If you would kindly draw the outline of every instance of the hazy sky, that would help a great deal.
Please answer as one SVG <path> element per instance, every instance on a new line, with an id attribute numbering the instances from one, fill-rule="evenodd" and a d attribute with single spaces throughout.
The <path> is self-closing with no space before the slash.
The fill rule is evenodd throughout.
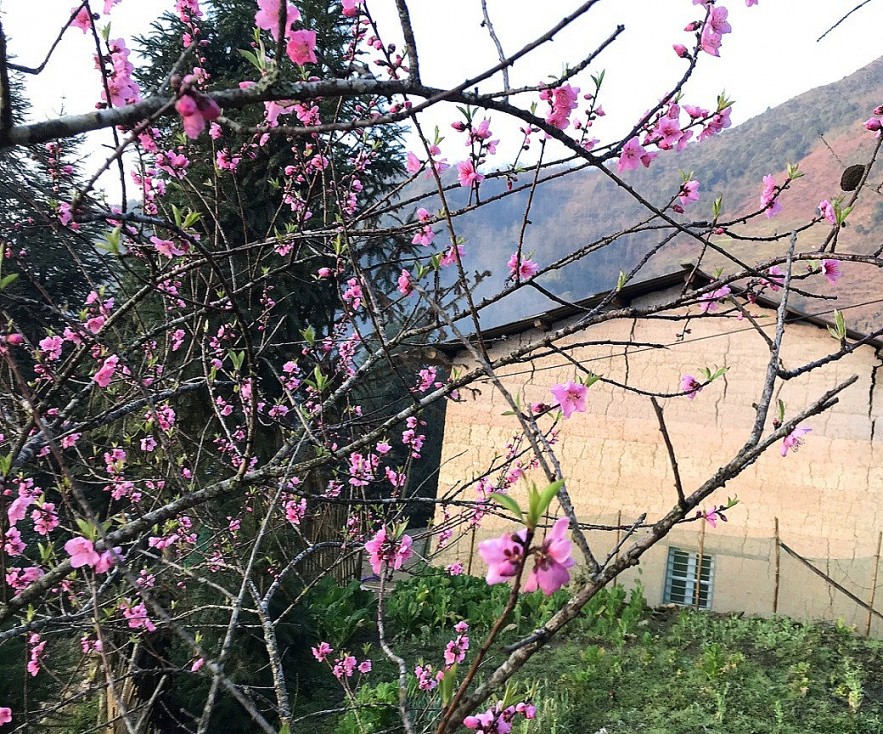
<path id="1" fill-rule="evenodd" d="M 872 1 L 819 43 L 816 39 L 859 0 L 761 0 L 756 7 L 746 8 L 744 0 L 725 0 L 734 32 L 724 37 L 720 58 L 705 57 L 687 89 L 685 101 L 710 107 L 722 89 L 734 100 L 733 122 L 743 121 L 808 89 L 840 79 L 883 54 L 883 0 Z M 514 85 L 533 84 L 560 73 L 566 63 L 576 64 L 622 22 L 626 31 L 591 67 L 590 72 L 607 71 L 601 100 L 608 114 L 596 130 L 601 140 L 629 129 L 641 113 L 667 91 L 686 64 L 672 52 L 672 43 L 691 44 L 692 35 L 681 30 L 688 22 L 701 17 L 701 9 L 689 0 L 603 0 L 578 22 L 515 66 L 512 72 Z M 440 87 L 460 82 L 496 61 L 496 53 L 486 32 L 481 27 L 480 0 L 411 0 L 411 6 L 425 83 Z M 100 96 L 99 78 L 92 64 L 88 38 L 74 28 L 64 40 L 45 73 L 29 86 L 37 120 L 55 114 L 62 108 L 71 113 L 90 110 Z M 22 64 L 39 64 L 75 0 L 0 0 L 0 11 L 11 51 Z M 575 0 L 488 0 L 491 17 L 506 52 L 512 53 L 580 4 Z M 123 0 L 111 13 L 112 36 L 129 38 L 145 29 L 164 10 L 174 8 L 174 0 Z M 396 22 L 392 0 L 367 0 L 382 30 L 391 29 L 394 41 Z M 430 118 L 429 127 L 436 123 L 446 131 L 454 115 L 449 109 Z M 505 132 L 501 122 L 493 121 L 497 130 Z M 587 78 L 580 80 L 585 91 Z"/>

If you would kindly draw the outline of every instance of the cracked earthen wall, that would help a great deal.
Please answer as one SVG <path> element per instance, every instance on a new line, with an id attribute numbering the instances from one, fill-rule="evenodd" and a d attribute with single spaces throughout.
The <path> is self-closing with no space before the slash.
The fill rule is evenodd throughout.
<path id="1" fill-rule="evenodd" d="M 715 561 L 712 608 L 763 614 L 777 612 L 803 618 L 841 618 L 865 631 L 869 612 L 780 550 L 778 594 L 775 589 L 775 524 L 781 540 L 866 603 L 870 598 L 879 534 L 883 526 L 883 429 L 879 421 L 883 397 L 881 361 L 873 347 L 864 345 L 842 360 L 780 385 L 776 393 L 792 415 L 840 381 L 856 373 L 858 379 L 829 411 L 806 422 L 813 429 L 798 452 L 782 458 L 778 445 L 709 499 L 707 506 L 723 504 L 732 495 L 740 502 L 727 513 L 729 521 L 712 528 L 696 522 L 677 529 L 628 575 L 627 583 L 640 579 L 650 604 L 661 603 L 668 546 L 695 551 L 701 546 Z M 700 367 L 728 366 L 729 372 L 690 401 L 686 396 L 661 401 L 687 494 L 737 453 L 749 433 L 768 358 L 768 346 L 747 322 L 728 317 L 693 319 L 686 323 L 664 319 L 623 320 L 597 325 L 566 339 L 563 344 L 578 345 L 571 353 L 585 368 L 632 387 L 675 393 L 683 373 L 697 375 Z M 651 521 L 665 513 L 676 500 L 668 457 L 649 398 L 597 383 L 588 390 L 587 411 L 561 423 L 557 452 L 581 521 L 605 525 L 629 524 L 645 511 Z M 438 495 L 451 495 L 464 486 L 464 498 L 476 497 L 472 480 L 486 472 L 519 429 L 502 396 L 487 381 L 448 406 Z M 504 383 L 526 403 L 553 401 L 549 387 L 577 377 L 575 367 L 558 355 L 501 370 Z M 782 361 L 787 369 L 830 353 L 836 346 L 825 328 L 796 322 L 787 326 Z M 476 574 L 484 571 L 474 545 L 483 538 L 500 534 L 507 527 L 499 518 L 487 517 L 479 531 L 456 537 L 439 555 L 439 562 L 463 561 Z M 535 331 L 508 338 L 492 347 L 492 356 L 500 356 L 542 334 Z M 591 533 L 597 555 L 603 556 L 616 543 L 616 532 Z M 774 330 L 774 313 L 753 305 L 750 310 Z M 883 569 L 879 570 L 876 608 L 883 614 Z M 873 633 L 883 635 L 883 618 L 871 614 Z M 461 352 L 454 364 L 472 366 L 467 353 Z M 635 307 L 670 294 L 662 293 L 634 302 Z M 511 491 L 523 492 L 524 480 Z"/>

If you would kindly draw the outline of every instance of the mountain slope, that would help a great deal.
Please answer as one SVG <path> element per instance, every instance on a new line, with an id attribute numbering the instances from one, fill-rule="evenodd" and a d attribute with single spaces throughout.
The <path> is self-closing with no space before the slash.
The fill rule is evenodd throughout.
<path id="1" fill-rule="evenodd" d="M 682 171 L 692 172 L 701 185 L 699 203 L 692 204 L 684 218 L 711 219 L 711 203 L 718 194 L 723 196 L 725 220 L 758 210 L 763 175 L 770 174 L 781 184 L 788 163 L 798 163 L 805 176 L 792 183 L 781 199 L 786 210 L 772 220 L 762 216 L 736 229 L 747 236 L 785 233 L 814 216 L 820 200 L 840 195 L 839 179 L 846 165 L 869 161 L 876 141 L 862 126 L 872 109 L 883 101 L 883 57 L 841 81 L 809 91 L 705 142 L 691 144 L 681 153 L 662 153 L 650 168 L 627 173 L 625 181 L 654 205 L 663 206 L 679 189 Z M 586 170 L 542 184 L 537 190 L 529 215 L 524 248 L 543 266 L 567 254 L 575 246 L 612 235 L 647 216 L 639 205 L 600 171 Z M 489 269 L 497 273 L 516 247 L 527 200 L 526 191 L 457 218 L 457 232 L 467 238 L 467 268 L 471 271 Z M 576 299 L 615 285 L 619 271 L 632 266 L 659 241 L 650 232 L 621 238 L 599 252 L 543 277 L 542 284 L 563 297 Z M 875 190 L 883 177 L 875 168 L 868 179 L 875 184 L 866 190 L 840 239 L 840 249 L 871 252 L 883 243 L 883 196 Z M 533 291 L 515 295 L 487 310 L 481 322 L 489 326 L 546 309 L 551 302 Z M 883 282 L 868 280 L 868 274 L 846 265 L 843 279 L 837 288 L 838 306 L 874 300 Z M 679 236 L 651 259 L 644 273 L 647 277 L 666 272 L 698 254 L 696 244 Z M 785 238 L 776 243 L 737 242 L 721 236 L 716 240 L 749 264 L 785 251 Z M 880 304 L 852 310 L 853 326 L 864 329 L 879 320 Z M 822 223 L 800 237 L 800 249 L 810 249 L 822 241 L 830 228 Z M 503 183 L 489 180 L 482 185 L 482 197 L 489 198 L 503 190 Z M 452 191 L 452 205 L 464 204 L 465 190 Z M 501 285 L 501 275 L 480 290 L 484 294 Z M 727 263 L 719 258 L 704 262 L 706 268 Z M 529 181 L 529 174 L 523 174 L 520 184 Z"/>

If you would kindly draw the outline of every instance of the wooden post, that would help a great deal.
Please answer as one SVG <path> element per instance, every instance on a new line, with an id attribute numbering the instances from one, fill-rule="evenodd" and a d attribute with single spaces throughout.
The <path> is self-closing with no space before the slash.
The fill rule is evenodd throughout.
<path id="1" fill-rule="evenodd" d="M 701 520 L 700 529 L 699 544 L 697 558 L 696 583 L 694 594 L 694 609 L 697 610 L 700 608 L 700 599 L 702 576 L 702 570 L 704 558 L 704 549 L 705 529 L 706 523 Z"/>
<path id="2" fill-rule="evenodd" d="M 868 605 L 869 606 L 866 631 L 866 636 L 870 637 L 874 608 L 874 604 L 878 577 L 878 573 L 881 551 L 881 545 L 883 545 L 883 530 L 878 535 L 878 541 L 874 564 L 870 594 Z"/>
<path id="3" fill-rule="evenodd" d="M 773 614 L 778 614 L 778 605 L 780 582 L 780 550 L 779 521 L 777 517 L 774 520 L 774 532 L 775 556 L 774 579 Z"/>
<path id="4" fill-rule="evenodd" d="M 476 537 L 477 528 L 473 524 L 470 546 L 470 548 L 467 566 L 467 575 L 472 575 L 472 568 Z"/>

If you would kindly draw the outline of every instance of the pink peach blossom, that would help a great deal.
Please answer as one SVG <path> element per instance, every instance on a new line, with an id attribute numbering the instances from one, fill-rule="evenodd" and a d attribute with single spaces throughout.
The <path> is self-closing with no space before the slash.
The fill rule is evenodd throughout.
<path id="1" fill-rule="evenodd" d="M 822 273 L 831 285 L 835 284 L 842 274 L 841 265 L 840 261 L 831 259 L 824 259 L 821 266 Z"/>
<path id="2" fill-rule="evenodd" d="M 278 42 L 279 24 L 279 18 L 281 10 L 281 0 L 257 0 L 257 4 L 259 9 L 255 15 L 255 25 L 259 28 L 270 31 L 273 38 Z M 301 17 L 299 11 L 294 5 L 287 4 L 286 23 L 289 26 Z M 290 29 L 286 28 L 286 36 Z"/>
<path id="3" fill-rule="evenodd" d="M 617 164 L 617 169 L 619 173 L 630 170 L 637 169 L 642 160 L 643 156 L 647 155 L 647 151 L 641 146 L 637 137 L 632 137 L 624 146 Z"/>
<path id="4" fill-rule="evenodd" d="M 724 286 L 709 293 L 706 293 L 699 297 L 699 305 L 701 313 L 711 313 L 716 311 L 721 300 L 722 300 L 731 294 L 731 290 L 729 286 Z"/>
<path id="5" fill-rule="evenodd" d="M 680 203 L 685 206 L 690 203 L 698 201 L 700 197 L 698 192 L 700 184 L 699 181 L 693 180 L 687 180 L 682 186 L 679 195 Z"/>
<path id="6" fill-rule="evenodd" d="M 288 36 L 288 42 L 286 48 L 286 53 L 292 62 L 302 66 L 308 63 L 317 63 L 317 59 L 315 55 L 316 37 L 316 31 L 299 30 L 290 33 Z"/>
<path id="7" fill-rule="evenodd" d="M 510 273 L 510 278 L 525 280 L 532 278 L 539 270 L 539 265 L 534 261 L 529 259 L 525 260 L 519 258 L 517 253 L 513 253 L 507 263 Z"/>
<path id="8" fill-rule="evenodd" d="M 479 545 L 479 554 L 488 566 L 486 577 L 487 583 L 491 585 L 504 582 L 513 577 L 517 574 L 522 562 L 525 549 L 524 547 L 527 537 L 527 530 L 523 529 L 515 533 L 507 533 L 495 539 L 482 541 Z"/>
<path id="9" fill-rule="evenodd" d="M 828 200 L 827 199 L 820 201 L 818 208 L 823 218 L 832 224 L 836 224 L 836 214 L 833 204 Z"/>
<path id="10" fill-rule="evenodd" d="M 789 450 L 793 452 L 797 452 L 800 446 L 804 443 L 805 437 L 812 429 L 807 427 L 797 427 L 789 434 L 784 438 L 780 453 L 782 457 L 787 456 Z"/>
<path id="11" fill-rule="evenodd" d="M 458 179 L 461 187 L 470 188 L 474 185 L 479 183 L 484 180 L 484 175 L 477 172 L 471 160 L 468 160 L 457 163 Z"/>
<path id="12" fill-rule="evenodd" d="M 71 21 L 71 26 L 81 29 L 86 34 L 91 28 L 91 15 L 86 7 L 81 7 Z M 72 15 L 77 9 L 76 7 L 71 9 Z"/>
<path id="13" fill-rule="evenodd" d="M 322 662 L 333 652 L 333 648 L 328 643 L 323 641 L 316 647 L 311 648 L 313 655 L 318 662 Z"/>
<path id="14" fill-rule="evenodd" d="M 692 375 L 686 374 L 680 378 L 680 390 L 692 401 L 702 389 L 702 385 Z"/>
<path id="15" fill-rule="evenodd" d="M 555 385 L 550 389 L 562 410 L 564 418 L 567 419 L 575 412 L 585 412 L 586 408 L 586 397 L 587 389 L 584 385 L 571 381 L 566 382 L 568 383 Z"/>
<path id="16" fill-rule="evenodd" d="M 397 280 L 398 290 L 402 295 L 406 296 L 413 292 L 412 277 L 409 271 L 405 269 L 403 269 Z"/>
<path id="17" fill-rule="evenodd" d="M 92 379 L 102 388 L 106 388 L 110 383 L 114 375 L 119 359 L 118 355 L 113 355 L 104 360 L 102 367 L 95 373 Z"/>
<path id="18" fill-rule="evenodd" d="M 784 282 L 784 273 L 779 266 L 773 264 L 767 271 L 768 278 L 766 283 L 773 292 L 778 291 Z"/>
<path id="19" fill-rule="evenodd" d="M 376 574 L 380 574 L 384 564 L 395 570 L 399 570 L 403 562 L 409 559 L 413 553 L 411 549 L 412 543 L 412 538 L 406 534 L 399 539 L 389 537 L 386 528 L 382 527 L 371 540 L 365 543 L 365 548 L 369 555 L 369 560 L 372 570 Z"/>
<path id="20" fill-rule="evenodd" d="M 571 555 L 571 542 L 564 536 L 569 526 L 569 518 L 563 517 L 557 520 L 547 535 L 536 554 L 534 565 L 525 582 L 523 588 L 524 592 L 531 592 L 539 588 L 545 595 L 549 596 L 569 582 L 569 568 L 576 564 Z"/>
<path id="21" fill-rule="evenodd" d="M 205 128 L 208 121 L 214 120 L 220 116 L 221 112 L 220 108 L 215 101 L 211 98 L 195 92 L 183 94 L 178 100 L 175 105 L 176 110 L 182 118 L 185 134 L 192 139 L 197 139 Z"/>
<path id="22" fill-rule="evenodd" d="M 774 179 L 770 174 L 763 177 L 764 187 L 760 199 L 761 207 L 766 210 L 766 215 L 769 219 L 779 213 L 783 209 L 777 198 L 778 192 Z"/>
<path id="23" fill-rule="evenodd" d="M 81 536 L 77 536 L 67 541 L 64 546 L 65 551 L 70 555 L 72 568 L 79 568 L 83 566 L 94 566 L 99 563 L 101 559 L 99 555 L 95 550 L 92 541 Z"/>
<path id="24" fill-rule="evenodd" d="M 362 0 L 342 0 L 342 14 L 346 17 L 356 17 L 359 13 L 358 6 L 361 4 Z"/>

